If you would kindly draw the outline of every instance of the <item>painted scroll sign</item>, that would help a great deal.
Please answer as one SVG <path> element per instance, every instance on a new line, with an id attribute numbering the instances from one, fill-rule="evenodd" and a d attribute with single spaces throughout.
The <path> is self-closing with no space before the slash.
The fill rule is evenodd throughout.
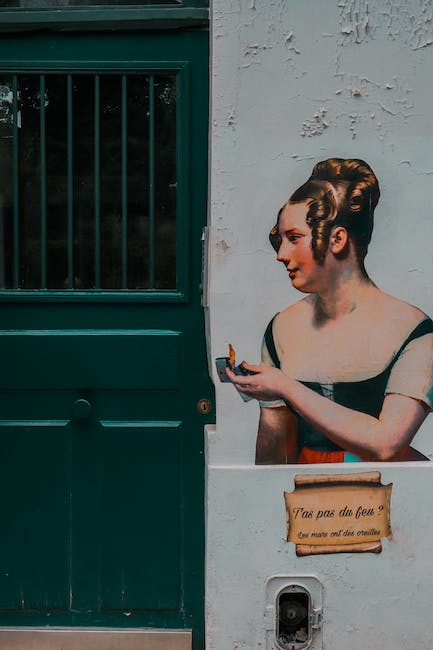
<path id="1" fill-rule="evenodd" d="M 379 553 L 382 549 L 381 538 L 391 538 L 390 507 L 392 484 L 382 485 L 380 472 L 372 471 L 363 473 L 328 475 L 295 475 L 295 491 L 284 493 L 287 519 L 287 541 L 296 544 L 296 555 L 301 556 L 319 554 L 349 552 L 368 552 Z"/>
<path id="2" fill-rule="evenodd" d="M 275 225 L 270 229 L 269 240 L 293 287 L 304 296 L 281 311 L 270 321 L 263 338 L 260 364 L 243 363 L 236 365 L 232 348 L 229 357 L 216 360 L 221 380 L 232 382 L 245 400 L 254 399 L 261 405 L 256 445 L 256 464 L 266 465 L 386 461 L 430 461 L 411 446 L 412 440 L 433 406 L 433 323 L 429 316 L 416 307 L 381 290 L 369 276 L 364 263 L 373 232 L 374 213 L 380 197 L 379 182 L 368 162 L 355 158 L 330 158 L 315 164 L 305 183 L 293 191 L 278 213 Z"/>

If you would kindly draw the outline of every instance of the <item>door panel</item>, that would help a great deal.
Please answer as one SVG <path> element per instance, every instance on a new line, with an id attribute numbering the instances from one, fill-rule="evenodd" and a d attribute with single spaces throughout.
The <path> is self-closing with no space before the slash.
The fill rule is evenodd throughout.
<path id="1" fill-rule="evenodd" d="M 143 609 L 157 610 L 164 609 L 175 610 L 181 608 L 181 521 L 183 505 L 182 475 L 179 460 L 182 456 L 182 428 L 180 422 L 101 422 L 101 565 L 101 598 L 105 610 Z M 162 556 L 166 559 L 162 565 L 157 559 Z M 117 476 L 122 476 L 122 482 L 112 479 Z"/>
<path id="2" fill-rule="evenodd" d="M 0 145 L 5 182 L 0 185 L 0 283 L 1 330 L 0 427 L 4 451 L 0 463 L 0 481 L 5 499 L 4 534 L 0 540 L 0 625 L 41 625 L 192 629 L 193 648 L 203 648 L 203 566 L 204 562 L 203 427 L 213 417 L 198 414 L 196 404 L 201 397 L 213 398 L 206 363 L 203 316 L 200 302 L 201 236 L 206 207 L 207 82 L 207 36 L 205 32 L 169 34 L 90 36 L 31 36 L 0 41 L 0 76 L 12 89 L 0 115 Z"/>
<path id="3" fill-rule="evenodd" d="M 8 371 L 0 380 L 0 388 L 11 389 L 72 389 L 81 387 L 94 389 L 128 389 L 169 390 L 179 388 L 181 372 L 181 349 L 182 333 L 168 330 L 62 330 L 39 330 L 41 331 L 0 332 L 0 354 Z"/>
<path id="4" fill-rule="evenodd" d="M 3 533 L 0 537 L 1 568 L 0 573 L 0 610 L 37 610 L 46 611 L 51 608 L 66 610 L 69 604 L 68 527 L 68 509 L 65 505 L 69 499 L 69 449 L 70 433 L 68 421 L 12 421 L 1 420 L 0 425 L 0 434 L 2 442 L 2 455 L 0 477 L 0 484 L 3 496 L 2 514 Z"/>

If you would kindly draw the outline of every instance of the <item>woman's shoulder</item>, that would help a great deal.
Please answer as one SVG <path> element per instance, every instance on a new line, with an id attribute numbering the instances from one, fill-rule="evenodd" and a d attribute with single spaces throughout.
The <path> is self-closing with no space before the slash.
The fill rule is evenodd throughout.
<path id="1" fill-rule="evenodd" d="M 385 350 L 392 348 L 394 353 L 415 336 L 422 336 L 430 331 L 428 327 L 419 329 L 419 325 L 430 318 L 419 308 L 399 298 L 379 291 L 375 299 L 369 306 L 368 315 L 364 313 L 366 324 L 368 320 L 368 328 L 372 345 L 377 348 L 377 346 Z"/>
<path id="2" fill-rule="evenodd" d="M 375 316 L 383 321 L 388 321 L 391 325 L 395 326 L 399 324 L 402 330 L 411 330 L 424 320 L 430 318 L 427 314 L 417 307 L 403 300 L 389 294 L 383 292 L 379 292 L 374 309 Z"/>
<path id="3" fill-rule="evenodd" d="M 283 332 L 290 332 L 294 333 L 299 329 L 303 329 L 308 321 L 311 321 L 312 307 L 312 301 L 311 296 L 306 296 L 306 297 L 290 305 L 276 315 L 273 322 L 273 330 L 276 337 Z"/>
<path id="4" fill-rule="evenodd" d="M 313 302 L 312 297 L 309 295 L 290 305 L 276 315 L 275 321 L 281 323 L 305 318 L 309 311 L 311 312 Z"/>

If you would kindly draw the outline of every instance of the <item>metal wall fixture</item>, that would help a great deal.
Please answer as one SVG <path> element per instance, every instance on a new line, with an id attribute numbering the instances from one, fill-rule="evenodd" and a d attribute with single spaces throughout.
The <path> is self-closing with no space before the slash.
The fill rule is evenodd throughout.
<path id="1" fill-rule="evenodd" d="M 265 619 L 266 650 L 322 650 L 322 587 L 318 579 L 312 576 L 289 577 L 285 576 L 274 576 L 268 580 L 266 592 Z"/>

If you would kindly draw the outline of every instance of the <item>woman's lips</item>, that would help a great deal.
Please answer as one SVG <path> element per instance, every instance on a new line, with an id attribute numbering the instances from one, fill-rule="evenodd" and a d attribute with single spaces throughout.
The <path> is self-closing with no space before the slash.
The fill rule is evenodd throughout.
<path id="1" fill-rule="evenodd" d="M 294 278 L 296 273 L 297 269 L 287 269 L 289 274 L 289 278 L 292 279 Z"/>

